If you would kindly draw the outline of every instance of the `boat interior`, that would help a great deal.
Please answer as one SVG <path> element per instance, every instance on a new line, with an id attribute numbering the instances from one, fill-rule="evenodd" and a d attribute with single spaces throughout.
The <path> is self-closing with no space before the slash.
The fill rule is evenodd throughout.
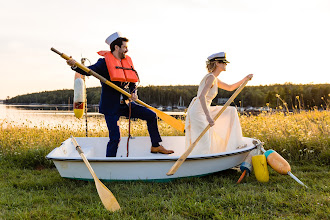
<path id="1" fill-rule="evenodd" d="M 177 158 L 181 156 L 185 151 L 185 136 L 166 136 L 162 137 L 163 141 L 162 144 L 165 148 L 174 150 L 176 152 L 170 155 L 158 154 L 154 154 L 150 152 L 151 145 L 150 141 L 150 137 L 138 137 L 130 138 L 128 146 L 129 150 L 128 158 L 153 158 L 158 159 L 165 158 Z M 106 153 L 106 149 L 109 138 L 107 137 L 76 137 L 77 142 L 81 147 L 86 157 L 91 159 L 94 158 L 105 158 Z M 46 157 L 50 159 L 59 158 L 66 159 L 64 158 L 76 159 L 80 159 L 80 156 L 76 150 L 70 138 L 63 142 L 61 146 L 54 149 L 48 156 Z M 122 137 L 119 146 L 117 153 L 117 157 L 122 159 L 127 158 L 127 137 Z M 238 146 L 237 152 L 250 148 L 254 148 L 255 147 L 252 142 L 255 139 L 247 138 L 243 138 L 245 144 L 241 146 Z M 188 156 L 193 157 L 207 156 L 205 155 L 198 156 Z M 225 154 L 229 152 L 223 152 L 218 154 Z"/>

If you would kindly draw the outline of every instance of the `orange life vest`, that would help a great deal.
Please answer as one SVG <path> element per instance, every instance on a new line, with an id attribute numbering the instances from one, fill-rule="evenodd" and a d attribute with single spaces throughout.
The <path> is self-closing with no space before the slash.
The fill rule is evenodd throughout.
<path id="1" fill-rule="evenodd" d="M 134 67 L 132 61 L 130 57 L 126 55 L 126 57 L 120 61 L 116 58 L 114 56 L 110 51 L 99 51 L 98 54 L 105 57 L 105 59 L 107 67 L 110 77 L 111 81 L 130 82 L 137 82 L 140 80 L 139 79 L 135 71 L 134 72 Z"/>

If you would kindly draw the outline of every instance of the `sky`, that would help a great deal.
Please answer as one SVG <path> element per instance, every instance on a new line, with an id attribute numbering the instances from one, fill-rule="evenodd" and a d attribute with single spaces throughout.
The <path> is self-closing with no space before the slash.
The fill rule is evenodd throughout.
<path id="1" fill-rule="evenodd" d="M 62 58 L 49 49 L 53 47 L 79 61 L 84 56 L 93 64 L 101 57 L 96 53 L 101 50 L 110 50 L 104 39 L 118 30 L 129 39 L 128 50 L 141 81 L 140 86 L 157 85 L 198 85 L 206 73 L 205 62 L 207 57 L 215 52 L 227 52 L 227 60 L 231 61 L 227 66 L 227 71 L 220 74 L 219 79 L 229 84 L 237 82 L 250 73 L 255 75 L 248 85 L 264 85 L 290 83 L 298 84 L 319 83 L 330 83 L 330 0 L 163 0 L 69 0 L 46 1 L 42 0 L 11 0 L 1 4 L 0 13 L 0 64 L 0 99 L 31 93 L 64 89 L 73 89 L 74 73 Z M 86 81 L 87 87 L 100 86 L 99 81 L 91 76 Z"/>

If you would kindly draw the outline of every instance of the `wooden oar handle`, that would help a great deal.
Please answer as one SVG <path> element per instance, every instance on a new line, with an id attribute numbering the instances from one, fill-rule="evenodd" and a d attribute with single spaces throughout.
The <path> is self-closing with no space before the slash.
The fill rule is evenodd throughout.
<path id="1" fill-rule="evenodd" d="M 63 58 L 67 60 L 69 60 L 71 57 L 65 54 L 60 52 L 54 48 L 52 46 L 51 50 L 59 55 Z M 76 61 L 77 66 L 85 71 L 87 70 L 85 69 L 90 70 L 87 68 L 83 65 L 77 62 Z"/>
<path id="2" fill-rule="evenodd" d="M 77 147 L 76 145 L 76 150 L 77 150 L 79 154 L 83 154 L 84 153 L 79 145 Z"/>
<path id="3" fill-rule="evenodd" d="M 72 136 L 71 135 L 71 139 L 75 147 L 79 154 L 83 154 L 83 152 L 81 148 L 74 137 Z"/>
<path id="4" fill-rule="evenodd" d="M 56 49 L 52 47 L 51 50 L 59 55 L 62 55 L 62 53 L 57 50 Z"/>

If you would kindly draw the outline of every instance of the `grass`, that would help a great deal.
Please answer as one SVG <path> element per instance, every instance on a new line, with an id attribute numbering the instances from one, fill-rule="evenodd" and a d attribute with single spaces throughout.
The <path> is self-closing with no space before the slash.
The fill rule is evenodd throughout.
<path id="1" fill-rule="evenodd" d="M 28 122 L 23 125 L 16 125 L 6 120 L 0 121 L 0 219 L 328 219 L 330 211 L 329 171 L 330 121 L 330 111 L 311 111 L 286 115 L 282 113 L 270 114 L 263 114 L 256 116 L 240 116 L 244 136 L 258 138 L 265 143 L 265 149 L 273 149 L 280 153 L 291 164 L 293 173 L 310 188 L 306 189 L 287 176 L 278 174 L 270 168 L 270 181 L 266 183 L 259 183 L 253 174 L 240 184 L 235 184 L 241 173 L 236 170 L 232 169 L 204 177 L 180 179 L 165 183 L 139 182 L 103 182 L 112 191 L 122 208 L 119 212 L 111 213 L 105 210 L 98 196 L 94 183 L 61 178 L 51 161 L 46 160 L 45 156 L 54 148 L 58 146 L 71 135 L 78 136 L 85 136 L 84 126 L 80 129 L 71 129 L 60 125 L 49 128 L 34 126 L 30 126 Z M 103 124 L 103 120 L 95 119 L 100 127 L 95 126 L 89 131 L 89 136 L 108 136 Z M 147 135 L 145 122 L 135 121 L 133 135 L 138 136 Z M 160 121 L 161 135 L 183 135 Z M 127 135 L 126 120 L 121 120 L 123 136 Z"/>
<path id="2" fill-rule="evenodd" d="M 329 149 L 330 143 L 330 111 L 319 111 L 315 110 L 306 112 L 288 114 L 280 113 L 273 114 L 265 113 L 255 116 L 241 116 L 240 120 L 244 136 L 257 138 L 264 142 L 265 142 L 265 149 L 274 149 L 284 157 L 291 161 L 297 161 L 301 163 L 305 161 L 312 161 L 323 164 L 330 164 L 330 153 Z"/>
<path id="3" fill-rule="evenodd" d="M 291 219 L 326 219 L 329 212 L 329 190 L 328 186 L 329 168 L 321 167 L 314 165 L 292 166 L 296 174 L 310 187 L 306 190 L 287 176 L 280 175 L 270 170 L 271 181 L 265 185 L 258 182 L 252 175 L 243 184 L 234 184 L 240 174 L 234 170 L 230 170 L 204 177 L 181 179 L 166 183 L 126 182 L 105 182 L 105 184 L 114 194 L 122 208 L 120 212 L 110 213 L 104 209 L 96 191 L 94 183 L 61 178 L 55 169 L 45 169 L 41 170 L 1 168 L 1 174 L 0 189 L 1 193 L 0 204 L 0 219 L 276 219 L 280 218 Z"/>

